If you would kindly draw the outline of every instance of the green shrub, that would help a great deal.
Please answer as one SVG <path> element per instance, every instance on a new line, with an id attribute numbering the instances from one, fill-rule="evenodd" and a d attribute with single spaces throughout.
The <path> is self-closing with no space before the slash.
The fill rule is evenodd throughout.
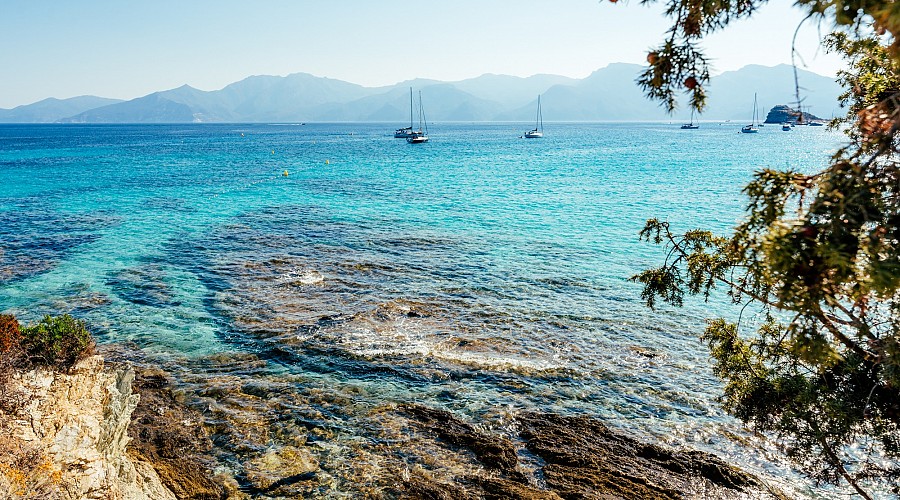
<path id="1" fill-rule="evenodd" d="M 33 362 L 61 368 L 70 368 L 78 361 L 94 353 L 95 343 L 84 322 L 67 314 L 60 316 L 45 316 L 39 323 L 24 327 L 21 331 L 22 338 L 21 343 L 29 360 Z"/>

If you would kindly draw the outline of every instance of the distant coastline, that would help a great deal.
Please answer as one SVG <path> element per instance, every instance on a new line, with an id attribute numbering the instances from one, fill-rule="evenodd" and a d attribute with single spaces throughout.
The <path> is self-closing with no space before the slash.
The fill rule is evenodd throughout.
<path id="1" fill-rule="evenodd" d="M 407 119 L 409 86 L 427 94 L 429 105 L 429 120 L 451 122 L 519 122 L 532 120 L 537 94 L 543 95 L 545 122 L 678 121 L 686 111 L 670 115 L 644 97 L 633 81 L 643 66 L 618 62 L 598 70 L 583 80 L 554 75 L 537 75 L 526 78 L 490 74 L 454 83 L 420 79 L 383 87 L 365 87 L 344 81 L 301 73 L 284 76 L 253 76 L 215 91 L 202 91 L 186 85 L 125 101 L 93 96 L 83 96 L 66 99 L 51 98 L 10 109 L 0 109 L 0 123 L 274 123 L 297 122 L 375 122 L 400 123 Z M 710 83 L 708 108 L 699 120 L 740 120 L 748 116 L 753 93 L 759 93 L 760 107 L 764 109 L 793 100 L 793 68 L 786 65 L 771 67 L 753 65 L 713 77 Z M 828 116 L 838 107 L 837 97 L 842 89 L 832 78 L 799 69 L 800 79 L 805 90 L 805 107 L 815 113 Z"/>

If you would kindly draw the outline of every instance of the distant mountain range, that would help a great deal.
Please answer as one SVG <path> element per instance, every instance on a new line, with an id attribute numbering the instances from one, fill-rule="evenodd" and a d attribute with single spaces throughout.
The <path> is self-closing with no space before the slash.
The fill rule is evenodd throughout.
<path id="1" fill-rule="evenodd" d="M 689 114 L 685 109 L 670 117 L 655 103 L 647 100 L 634 81 L 643 68 L 639 65 L 616 63 L 596 71 L 582 80 L 553 75 L 537 75 L 526 78 L 488 74 L 475 78 L 454 82 L 415 80 L 384 87 L 370 88 L 339 80 L 299 73 L 286 76 L 252 76 L 216 91 L 201 91 L 187 85 L 126 101 L 87 96 L 61 100 L 52 98 L 10 109 L 0 109 L 0 123 L 178 123 L 201 122 L 341 122 L 368 121 L 405 123 L 409 116 L 409 87 L 421 90 L 428 121 L 528 121 L 534 118 L 537 94 L 541 94 L 544 121 L 613 121 L 686 120 Z M 757 94 L 762 114 L 770 107 L 794 102 L 793 67 L 786 65 L 771 67 L 752 65 L 714 77 L 708 86 L 709 108 L 701 119 L 726 120 L 750 120 L 752 112 L 753 93 Z M 833 79 L 798 69 L 805 109 L 823 117 L 836 114 L 841 88 Z"/>

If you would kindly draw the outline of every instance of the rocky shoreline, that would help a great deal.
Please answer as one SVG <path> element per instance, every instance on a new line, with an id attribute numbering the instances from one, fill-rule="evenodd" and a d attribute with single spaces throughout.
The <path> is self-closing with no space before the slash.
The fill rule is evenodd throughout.
<path id="1" fill-rule="evenodd" d="M 247 431 L 239 421 L 219 428 L 182 392 L 176 389 L 169 375 L 157 367 L 120 362 L 104 363 L 102 356 L 90 356 L 63 373 L 43 367 L 15 374 L 7 385 L 25 404 L 15 413 L 0 409 L 0 427 L 7 438 L 0 448 L 8 465 L 0 461 L 0 498 L 119 499 L 213 499 L 329 497 L 316 485 L 322 472 L 313 454 L 305 448 L 316 443 L 275 444 L 274 439 L 260 440 L 265 446 L 247 453 L 239 472 L 225 465 L 215 445 Z M 612 431 L 596 418 L 538 413 L 518 413 L 498 433 L 496 427 L 468 422 L 447 411 L 420 404 L 387 404 L 372 415 L 373 421 L 390 422 L 394 438 L 385 433 L 381 450 L 385 457 L 403 456 L 403 462 L 386 458 L 381 468 L 384 478 L 362 482 L 355 498 L 505 499 L 648 498 L 784 498 L 765 482 L 704 452 L 669 449 Z M 121 353 L 106 351 L 107 358 L 118 359 Z"/>

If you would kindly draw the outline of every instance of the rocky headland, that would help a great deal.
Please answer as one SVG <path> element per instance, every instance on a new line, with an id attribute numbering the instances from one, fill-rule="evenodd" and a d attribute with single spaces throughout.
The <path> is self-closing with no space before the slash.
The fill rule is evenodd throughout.
<path id="1" fill-rule="evenodd" d="M 820 123 L 824 122 L 825 120 L 808 112 L 802 112 L 802 120 L 800 120 L 801 112 L 787 105 L 775 105 L 768 113 L 764 122 L 767 124 L 778 124 L 790 122 L 805 123 L 817 122 Z"/>

